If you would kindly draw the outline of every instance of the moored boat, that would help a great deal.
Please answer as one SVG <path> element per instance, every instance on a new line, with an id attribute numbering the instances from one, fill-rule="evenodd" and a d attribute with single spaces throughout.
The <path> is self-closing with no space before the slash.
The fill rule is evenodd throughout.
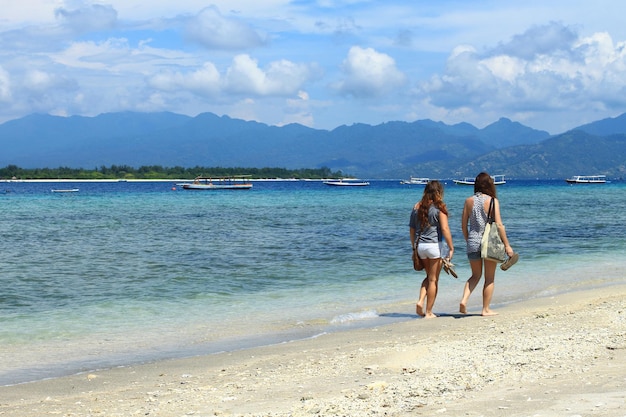
<path id="1" fill-rule="evenodd" d="M 371 184 L 368 182 L 355 179 L 338 179 L 336 180 L 326 180 L 325 179 L 324 184 L 331 186 L 368 186 Z"/>
<path id="2" fill-rule="evenodd" d="M 408 185 L 425 185 L 431 180 L 428 178 L 420 178 L 412 177 L 412 176 L 407 180 L 403 180 L 402 179 L 401 184 Z"/>
<path id="3" fill-rule="evenodd" d="M 458 185 L 474 185 L 475 183 L 475 178 L 471 177 L 466 177 L 462 179 L 453 179 L 453 182 Z"/>
<path id="4" fill-rule="evenodd" d="M 71 189 L 52 189 L 51 192 L 54 193 L 74 193 L 79 191 L 79 189 L 78 188 L 75 188 Z"/>
<path id="5" fill-rule="evenodd" d="M 235 177 L 196 177 L 192 183 L 183 183 L 182 185 L 183 189 L 190 190 L 246 190 L 252 188 L 252 183 L 243 176 L 237 176 Z"/>
<path id="6" fill-rule="evenodd" d="M 475 178 L 473 177 L 465 177 L 464 179 L 454 180 L 453 181 L 455 184 L 460 185 L 472 185 L 472 187 L 475 183 Z M 499 175 L 493 175 L 490 177 L 494 180 L 494 185 L 501 185 L 506 184 L 505 175 L 501 174 L 497 174 Z"/>
<path id="7" fill-rule="evenodd" d="M 605 175 L 580 175 L 578 176 L 573 176 L 570 178 L 566 179 L 566 182 L 570 184 L 603 184 L 607 182 Z"/>

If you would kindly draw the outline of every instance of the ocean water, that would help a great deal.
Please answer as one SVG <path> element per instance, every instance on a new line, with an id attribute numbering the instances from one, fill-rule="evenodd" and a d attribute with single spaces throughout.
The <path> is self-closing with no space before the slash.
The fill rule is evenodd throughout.
<path id="1" fill-rule="evenodd" d="M 161 359 L 199 355 L 311 337 L 324 333 L 411 319 L 420 324 L 413 308 L 423 274 L 412 270 L 408 223 L 411 206 L 420 199 L 423 187 L 402 185 L 397 181 L 371 181 L 370 187 L 329 187 L 317 181 L 258 181 L 249 191 L 188 191 L 165 182 L 0 183 L 0 386 Z M 626 282 L 626 209 L 626 183 L 618 182 L 602 185 L 568 185 L 563 181 L 511 181 L 497 188 L 509 240 L 521 257 L 519 263 L 506 272 L 498 270 L 492 307 L 531 298 Z M 463 202 L 473 189 L 446 181 L 445 190 L 456 253 L 454 260 L 459 280 L 442 272 L 435 313 L 456 313 L 464 282 L 470 275 L 460 223 Z M 481 311 L 481 283 L 468 303 L 470 312 Z M 51 193 L 54 188 L 79 188 L 77 193 Z"/>

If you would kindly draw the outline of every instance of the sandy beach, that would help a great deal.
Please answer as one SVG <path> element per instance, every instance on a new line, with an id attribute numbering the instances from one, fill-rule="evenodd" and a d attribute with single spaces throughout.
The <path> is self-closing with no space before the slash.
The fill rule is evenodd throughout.
<path id="1" fill-rule="evenodd" d="M 626 416 L 626 286 L 622 285 L 549 297 L 499 308 L 497 317 L 480 317 L 475 310 L 464 316 L 451 312 L 432 320 L 416 319 L 370 329 L 358 329 L 325 335 L 312 339 L 234 352 L 131 366 L 0 388 L 0 416 L 34 416 L 335 416 Z M 400 310 L 386 313 L 413 314 L 413 305 L 403 305 Z"/>

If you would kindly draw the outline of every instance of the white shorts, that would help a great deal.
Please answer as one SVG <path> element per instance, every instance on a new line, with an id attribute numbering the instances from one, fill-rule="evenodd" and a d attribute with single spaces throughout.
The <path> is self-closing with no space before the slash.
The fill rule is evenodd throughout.
<path id="1" fill-rule="evenodd" d="M 419 243 L 418 248 L 418 256 L 422 259 L 434 259 L 443 258 L 442 254 L 447 251 L 447 245 L 444 245 L 442 241 L 437 243 Z"/>

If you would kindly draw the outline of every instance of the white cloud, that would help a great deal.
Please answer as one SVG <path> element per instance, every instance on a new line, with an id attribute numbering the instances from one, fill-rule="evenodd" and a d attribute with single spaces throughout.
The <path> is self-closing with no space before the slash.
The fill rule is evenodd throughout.
<path id="1" fill-rule="evenodd" d="M 363 48 L 355 46 L 349 50 L 347 58 L 343 61 L 342 68 L 344 78 L 335 87 L 340 93 L 354 96 L 359 98 L 376 97 L 382 96 L 394 90 L 403 85 L 406 81 L 406 77 L 396 66 L 395 60 L 386 54 L 378 52 L 371 48 Z"/>
<path id="2" fill-rule="evenodd" d="M 131 72 L 136 76 L 147 72 L 151 72 L 151 68 L 174 63 L 181 66 L 196 65 L 198 60 L 191 55 L 175 50 L 152 48 L 149 41 L 140 41 L 136 47 L 131 45 L 126 38 L 110 38 L 100 42 L 92 41 L 77 42 L 71 43 L 65 50 L 49 55 L 54 62 L 73 69 L 83 69 L 85 74 L 95 70 L 105 70 L 114 73 L 119 73 L 124 71 Z"/>
<path id="3" fill-rule="evenodd" d="M 186 27 L 187 36 L 191 39 L 198 42 L 204 46 L 211 49 L 241 49 L 260 46 L 265 42 L 262 36 L 249 25 L 240 20 L 223 16 L 216 7 L 207 7 L 187 22 Z"/>
<path id="4" fill-rule="evenodd" d="M 210 4 L 222 10 L 240 14 L 244 13 L 253 16 L 275 16 L 277 10 L 289 6 L 291 0 L 212 0 L 208 2 L 204 0 L 186 0 L 182 1 L 162 0 L 38 0 L 22 0 L 16 1 L 6 0 L 0 16 L 0 28 L 4 22 L 7 26 L 16 27 L 21 26 L 25 22 L 33 24 L 54 22 L 56 9 L 74 10 L 91 7 L 91 5 L 99 3 L 106 7 L 110 7 L 116 10 L 121 19 L 130 20 L 139 20 L 160 18 L 164 16 L 171 16 L 193 14 Z"/>
<path id="5" fill-rule="evenodd" d="M 115 9 L 109 5 L 89 4 L 81 4 L 78 8 L 72 9 L 61 7 L 55 10 L 55 16 L 67 26 L 78 33 L 102 30 L 113 28 L 116 24 L 117 20 L 117 13 Z"/>
<path id="6" fill-rule="evenodd" d="M 221 80 L 219 72 L 214 64 L 207 62 L 199 69 L 190 73 L 174 72 L 165 72 L 155 75 L 149 80 L 149 84 L 153 87 L 162 91 L 173 92 L 179 92 L 181 89 L 198 95 L 211 97 L 216 95 L 220 92 L 221 86 Z"/>
<path id="7" fill-rule="evenodd" d="M 73 115 L 133 109 L 155 109 L 191 114 L 207 111 L 232 115 L 254 115 L 256 121 L 279 124 L 298 119 L 326 128 L 357 122 L 372 123 L 430 117 L 450 123 L 465 121 L 483 126 L 503 116 L 552 131 L 626 112 L 625 26 L 622 18 L 626 3 L 615 0 L 597 0 L 592 3 L 536 0 L 480 3 L 439 1 L 410 6 L 406 1 L 337 0 L 313 1 L 265 0 L 187 0 L 180 2 L 165 0 L 21 0 L 7 3 L 0 15 L 0 122 L 37 111 Z M 298 92 L 310 96 L 305 101 Z"/>
<path id="8" fill-rule="evenodd" d="M 219 96 L 226 97 L 231 94 L 238 96 L 271 97 L 293 97 L 305 94 L 302 90 L 303 85 L 316 78 L 316 73 L 309 65 L 299 64 L 284 60 L 272 62 L 264 68 L 259 67 L 258 62 L 245 53 L 234 57 L 230 65 L 222 74 L 212 62 L 206 62 L 200 69 L 193 71 L 163 71 L 149 78 L 149 85 L 163 92 L 178 93 L 182 90 L 195 95 L 215 97 Z M 236 102 L 238 98 L 230 101 Z"/>
<path id="9" fill-rule="evenodd" d="M 56 62 L 65 66 L 75 68 L 80 68 L 90 70 L 96 70 L 110 68 L 116 65 L 119 60 L 129 56 L 130 52 L 130 47 L 125 39 L 109 39 L 103 42 L 88 41 L 72 43 L 70 46 L 60 53 L 51 55 Z"/>
<path id="10" fill-rule="evenodd" d="M 54 18 L 54 9 L 59 5 L 57 1 L 51 0 L 21 0 L 19 1 L 11 1 L 10 5 L 4 4 L 2 9 L 2 13 L 0 17 L 0 29 L 7 30 L 19 28 L 29 25 L 52 21 Z"/>
<path id="11" fill-rule="evenodd" d="M 522 74 L 522 66 L 518 58 L 504 55 L 500 55 L 485 59 L 483 63 L 486 68 L 498 79 L 512 83 Z"/>
<path id="12" fill-rule="evenodd" d="M 285 114 L 283 120 L 277 125 L 285 125 L 293 123 L 296 123 L 311 127 L 314 125 L 314 116 L 311 110 L 311 101 L 308 93 L 304 91 L 299 91 L 297 94 L 297 98 L 287 98 L 286 103 Z"/>
<path id="13" fill-rule="evenodd" d="M 573 29 L 559 24 L 552 23 L 541 27 L 534 27 L 522 34 L 515 36 L 511 42 L 480 52 L 472 48 L 459 48 L 450 55 L 444 73 L 433 77 L 421 85 L 421 93 L 428 97 L 431 104 L 451 111 L 470 108 L 475 112 L 487 111 L 513 114 L 546 111 L 581 111 L 592 106 L 603 106 L 611 102 L 619 108 L 626 106 L 624 91 L 626 84 L 626 46 L 623 42 L 615 45 L 608 33 L 596 34 L 586 38 L 579 37 Z"/>
<path id="14" fill-rule="evenodd" d="M 297 94 L 304 84 L 315 76 L 314 73 L 309 66 L 292 62 L 287 60 L 282 60 L 271 62 L 267 67 L 263 69 L 258 66 L 258 62 L 245 54 L 234 57 L 231 67 L 228 69 L 225 77 L 226 89 L 231 92 L 241 94 L 251 94 L 259 96 L 288 96 Z"/>
<path id="15" fill-rule="evenodd" d="M 523 33 L 518 35 L 514 35 L 510 41 L 499 46 L 488 53 L 493 54 L 499 54 L 517 57 L 526 60 L 531 60 L 538 56 L 547 55 L 555 56 L 560 55 L 570 56 L 574 52 L 572 48 L 577 40 L 578 36 L 574 28 L 570 27 L 554 22 L 548 24 L 539 26 L 534 26 L 528 29 Z"/>
<path id="16" fill-rule="evenodd" d="M 12 99 L 11 88 L 11 82 L 10 78 L 9 73 L 0 66 L 0 101 L 8 102 Z"/>
<path id="17" fill-rule="evenodd" d="M 30 92 L 42 94 L 50 94 L 53 90 L 70 91 L 74 91 L 78 89 L 77 83 L 73 80 L 58 74 L 53 74 L 39 70 L 30 70 L 25 74 L 22 86 Z"/>
<path id="18" fill-rule="evenodd" d="M 186 0 L 177 2 L 170 0 L 150 0 L 149 2 L 137 0 L 107 0 L 107 3 L 112 4 L 124 18 L 138 20 L 149 18 L 159 18 L 165 16 L 170 16 L 194 14 L 199 10 L 206 8 L 209 4 L 226 13 L 230 13 L 234 15 L 261 17 L 266 16 L 274 16 L 290 5 L 291 0 L 213 0 L 209 1 L 203 0 Z"/>

